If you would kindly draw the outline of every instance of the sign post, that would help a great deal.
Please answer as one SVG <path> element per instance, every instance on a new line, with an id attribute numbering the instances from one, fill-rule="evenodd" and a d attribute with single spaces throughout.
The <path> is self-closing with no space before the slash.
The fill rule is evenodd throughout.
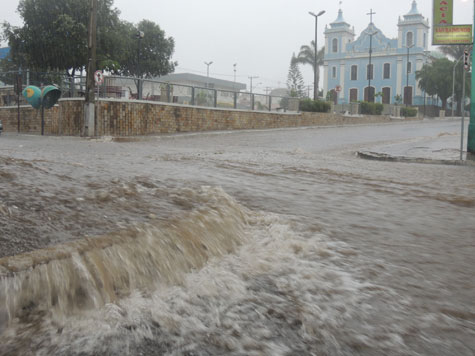
<path id="1" fill-rule="evenodd" d="M 475 90 L 471 90 L 470 116 L 470 120 L 468 128 L 467 151 L 467 158 L 475 156 Z M 475 88 L 475 75 L 473 75 L 473 59 L 475 56 L 475 45 L 472 48 L 472 71 L 471 82 L 472 88 Z M 475 0 L 474 2 L 474 20 L 475 18 Z"/>

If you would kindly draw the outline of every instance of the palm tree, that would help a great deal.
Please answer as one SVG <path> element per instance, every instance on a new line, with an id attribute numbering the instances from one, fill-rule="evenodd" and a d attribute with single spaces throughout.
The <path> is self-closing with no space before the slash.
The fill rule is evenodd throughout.
<path id="1" fill-rule="evenodd" d="M 438 50 L 448 56 L 453 58 L 454 61 L 461 59 L 464 55 L 464 51 L 469 47 L 465 45 L 448 45 L 446 46 L 438 46 Z M 460 82 L 456 80 L 455 85 L 455 98 L 452 99 L 456 101 L 457 106 L 456 109 L 457 115 L 461 115 L 462 105 L 462 86 Z M 457 69 L 457 78 L 459 78 L 463 75 L 460 64 Z M 470 91 L 470 82 L 467 85 L 468 90 Z"/>
<path id="2" fill-rule="evenodd" d="M 323 47 L 318 51 L 317 60 L 317 68 L 315 68 L 315 42 L 312 40 L 310 45 L 302 45 L 299 52 L 297 56 L 292 59 L 292 62 L 296 64 L 307 64 L 311 66 L 314 72 L 317 71 L 317 83 L 319 80 L 319 66 L 323 64 L 323 60 L 325 51 L 325 47 Z"/>
<path id="3" fill-rule="evenodd" d="M 457 60 L 462 56 L 463 56 L 466 46 L 464 45 L 449 45 L 447 46 L 440 46 L 438 47 L 439 51 L 440 51 L 446 55 L 453 58 L 453 59 Z"/>

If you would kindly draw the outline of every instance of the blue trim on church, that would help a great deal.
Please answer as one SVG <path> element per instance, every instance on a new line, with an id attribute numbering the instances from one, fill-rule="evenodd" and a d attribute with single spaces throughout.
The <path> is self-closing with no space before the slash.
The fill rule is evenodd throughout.
<path id="1" fill-rule="evenodd" d="M 417 10 L 417 2 L 413 0 L 410 12 L 398 20 L 398 39 L 389 39 L 371 22 L 355 41 L 355 32 L 343 18 L 342 10 L 340 9 L 336 20 L 325 28 L 324 85 L 324 94 L 338 86 L 342 89 L 338 96 L 338 103 L 346 103 L 365 100 L 365 90 L 368 86 L 367 68 L 369 63 L 370 40 L 372 50 L 371 61 L 373 72 L 371 83 L 375 93 L 380 93 L 384 96 L 374 101 L 395 104 L 395 95 L 400 95 L 404 99 L 409 100 L 409 104 L 416 105 L 424 105 L 424 92 L 417 87 L 415 72 L 420 69 L 428 59 L 429 33 L 429 23 Z M 409 75 L 407 76 L 408 63 L 407 59 L 408 45 L 409 47 Z M 404 98 L 404 92 L 407 82 L 410 89 L 406 91 L 406 98 Z"/>

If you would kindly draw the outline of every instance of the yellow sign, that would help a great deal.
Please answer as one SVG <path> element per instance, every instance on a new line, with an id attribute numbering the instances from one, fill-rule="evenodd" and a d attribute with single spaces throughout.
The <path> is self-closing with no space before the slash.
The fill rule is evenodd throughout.
<path id="1" fill-rule="evenodd" d="M 445 26 L 434 26 L 433 33 L 433 45 L 464 45 L 472 44 L 473 41 L 472 36 L 472 25 L 447 25 Z"/>

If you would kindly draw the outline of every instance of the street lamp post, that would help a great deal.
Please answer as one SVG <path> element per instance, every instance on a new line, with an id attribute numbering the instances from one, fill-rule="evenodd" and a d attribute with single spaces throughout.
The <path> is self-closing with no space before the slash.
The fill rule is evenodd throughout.
<path id="1" fill-rule="evenodd" d="M 371 97 L 371 79 L 373 75 L 373 71 L 371 59 L 372 59 L 372 38 L 376 33 L 377 35 L 378 31 L 373 31 L 375 32 L 369 33 L 370 38 L 369 57 L 369 62 L 367 71 L 368 81 L 368 102 L 372 102 L 374 101 L 374 97 L 375 96 Z"/>
<path id="2" fill-rule="evenodd" d="M 451 113 L 451 117 L 454 117 L 454 110 L 453 105 L 454 107 L 455 91 L 455 73 L 456 67 L 461 59 L 463 58 L 463 54 L 460 58 L 458 58 L 453 67 L 453 73 L 452 90 L 452 97 Z"/>
<path id="3" fill-rule="evenodd" d="M 404 92 L 404 97 L 403 97 L 406 103 L 406 107 L 408 107 L 408 98 L 406 98 L 406 91 L 408 91 L 409 72 L 409 52 L 410 48 L 414 47 L 415 44 L 412 44 L 408 46 L 407 45 L 405 46 L 407 49 L 407 54 L 406 73 L 406 88 Z M 412 65 L 411 67 L 411 72 L 412 70 Z"/>
<path id="4" fill-rule="evenodd" d="M 326 10 L 323 10 L 316 14 L 312 12 L 308 13 L 315 18 L 315 31 L 314 52 L 314 100 L 316 101 L 318 98 L 318 77 L 317 73 L 318 69 L 318 63 L 317 65 L 318 60 L 317 39 L 318 19 L 318 17 L 324 14 Z"/>
<path id="5" fill-rule="evenodd" d="M 209 67 L 212 63 L 213 65 L 213 61 L 209 61 L 211 62 L 204 62 L 204 63 L 207 67 L 207 81 L 206 86 L 208 89 L 209 85 Z"/>
<path id="6" fill-rule="evenodd" d="M 237 63 L 235 63 L 233 64 L 234 78 L 234 83 L 233 88 L 234 86 L 234 91 L 236 91 L 236 69 Z"/>

